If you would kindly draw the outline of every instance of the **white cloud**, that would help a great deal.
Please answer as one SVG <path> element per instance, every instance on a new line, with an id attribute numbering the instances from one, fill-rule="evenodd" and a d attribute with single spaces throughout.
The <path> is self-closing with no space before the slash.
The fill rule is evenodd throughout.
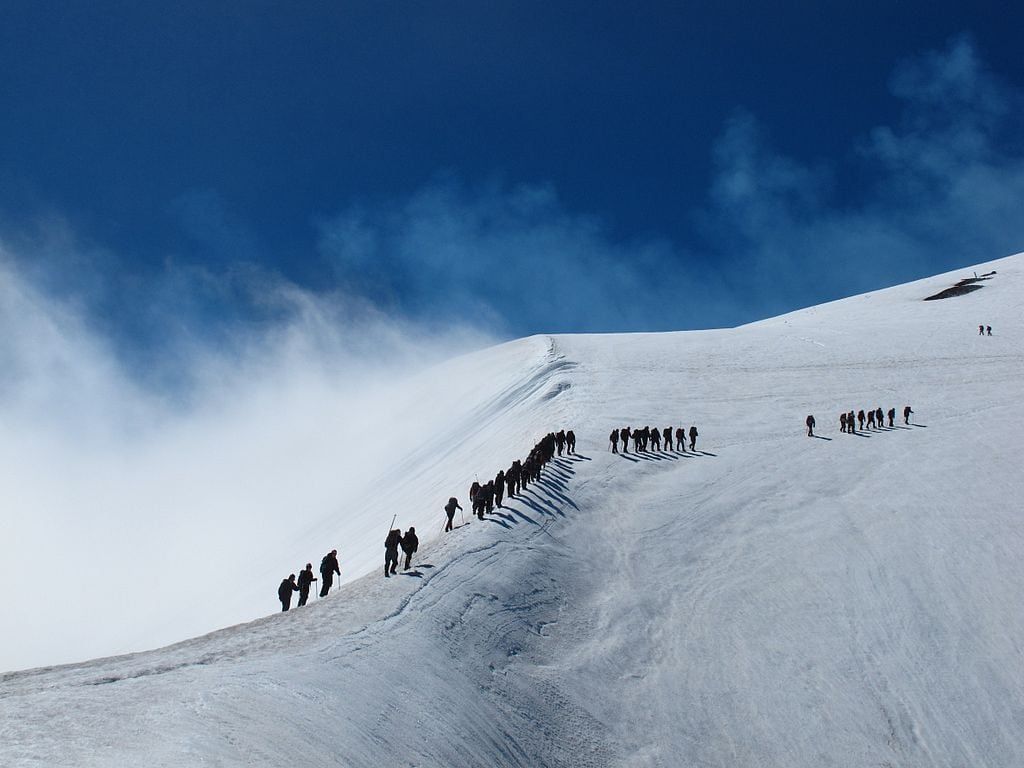
<path id="1" fill-rule="evenodd" d="M 164 643 L 249 617 L 231 602 L 231 592 L 249 581 L 253 569 L 294 553 L 278 549 L 290 530 L 323 519 L 382 471 L 396 431 L 389 400 L 395 381 L 428 362 L 485 342 L 482 336 L 455 327 L 428 334 L 389 319 L 360 302 L 316 297 L 289 285 L 265 280 L 256 290 L 277 309 L 278 320 L 255 330 L 233 330 L 231 345 L 204 346 L 198 338 L 173 350 L 176 362 L 189 367 L 186 393 L 148 388 L 80 309 L 43 293 L 14 269 L 11 257 L 0 257 L 0 320 L 7 331 L 0 341 L 0 500 L 5 532 L 0 542 L 0 578 L 19 594 L 8 606 L 0 651 L 0 669 L 79 659 Z M 403 435 L 412 442 L 422 436 L 416 424 L 402 424 Z M 298 563 L 281 562 L 284 572 Z"/>

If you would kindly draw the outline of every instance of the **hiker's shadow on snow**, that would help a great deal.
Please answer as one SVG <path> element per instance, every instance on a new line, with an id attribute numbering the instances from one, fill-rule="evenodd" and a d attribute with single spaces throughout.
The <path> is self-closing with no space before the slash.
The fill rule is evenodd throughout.
<path id="1" fill-rule="evenodd" d="M 505 519 L 509 519 L 516 524 L 520 521 L 516 518 L 519 518 L 533 525 L 539 525 L 534 519 L 527 515 L 522 511 L 514 507 L 510 506 L 506 508 L 513 514 Z"/>
<path id="2" fill-rule="evenodd" d="M 639 459 L 632 457 L 634 456 L 623 454 L 618 454 L 621 458 L 629 461 L 634 463 L 638 463 Z"/>
<path id="3" fill-rule="evenodd" d="M 484 520 L 497 524 L 506 529 L 510 531 L 511 527 L 508 523 L 503 520 L 497 519 L 492 518 L 494 517 L 485 517 Z"/>
<path id="4" fill-rule="evenodd" d="M 422 564 L 417 568 L 432 569 L 436 566 L 429 564 Z"/>
<path id="5" fill-rule="evenodd" d="M 718 457 L 718 455 L 708 451 L 694 451 L 693 453 L 705 456 L 714 457 Z"/>
<path id="6" fill-rule="evenodd" d="M 862 432 L 853 432 L 852 434 L 856 436 L 866 438 L 870 438 L 870 435 L 866 434 Z"/>
<path id="7" fill-rule="evenodd" d="M 928 428 L 928 426 L 923 424 L 914 424 L 910 427 L 917 428 Z"/>
<path id="8" fill-rule="evenodd" d="M 565 513 L 548 498 L 538 496 L 537 501 L 540 510 L 545 512 L 550 515 L 557 515 L 565 518 Z"/>
<path id="9" fill-rule="evenodd" d="M 670 460 L 678 460 L 678 457 L 672 454 L 663 453 L 659 450 L 651 454 L 651 458 L 655 460 L 661 461 Z"/>
<path id="10" fill-rule="evenodd" d="M 593 460 L 589 457 L 581 454 L 573 454 L 569 460 L 575 463 L 582 461 L 589 461 Z"/>
<path id="11" fill-rule="evenodd" d="M 818 435 L 812 435 L 812 438 L 822 440 L 829 441 L 833 440 L 830 438 Z"/>
<path id="12" fill-rule="evenodd" d="M 403 576 L 407 576 L 417 578 L 422 578 L 423 574 L 417 570 L 411 571 L 404 571 L 400 574 Z"/>
<path id="13" fill-rule="evenodd" d="M 548 500 L 538 496 L 534 498 L 529 498 L 523 495 L 518 499 L 527 506 L 537 512 L 549 516 L 558 515 L 564 517 L 564 513 Z M 527 493 L 532 492 L 528 490 Z"/>
<path id="14" fill-rule="evenodd" d="M 549 493 L 565 504 L 567 504 L 575 509 L 579 510 L 579 508 L 572 499 L 567 496 L 559 490 L 553 488 L 549 489 Z"/>
<path id="15" fill-rule="evenodd" d="M 574 472 L 564 473 L 551 472 L 542 474 L 535 484 L 542 486 L 550 486 L 555 485 L 564 488 L 575 473 Z"/>
<path id="16" fill-rule="evenodd" d="M 906 426 L 896 426 L 892 428 L 895 429 L 906 430 L 910 430 L 910 427 Z"/>

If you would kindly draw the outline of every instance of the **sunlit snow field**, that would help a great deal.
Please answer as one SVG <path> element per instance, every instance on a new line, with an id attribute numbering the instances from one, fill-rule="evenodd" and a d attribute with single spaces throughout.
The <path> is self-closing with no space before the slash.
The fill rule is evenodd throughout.
<path id="1" fill-rule="evenodd" d="M 202 595 L 204 620 L 227 624 L 265 612 L 264 618 L 151 652 L 0 676 L 0 765 L 66 766 L 325 765 L 354 766 L 1008 766 L 1024 764 L 1024 537 L 1019 406 L 1024 387 L 1024 257 L 1015 256 L 899 287 L 855 297 L 734 329 L 683 333 L 531 337 L 463 356 L 388 390 L 389 418 L 418 425 L 380 449 L 380 469 L 361 485 L 299 494 L 318 503 L 290 508 L 274 475 L 251 477 L 267 494 L 280 494 L 284 511 L 277 544 L 232 564 L 223 575 L 224 595 Z M 465 504 L 467 487 L 519 458 L 548 430 L 575 429 L 579 455 L 557 460 L 539 484 L 497 514 L 442 535 L 443 503 L 453 493 Z M 274 614 L 279 579 L 337 547 L 347 583 L 301 610 Z M 612 427 L 697 425 L 699 454 L 612 455 L 606 441 Z M 382 579 L 383 537 L 394 514 L 403 529 L 415 524 L 423 545 L 412 573 Z M 850 435 L 838 433 L 841 410 L 913 406 L 911 425 Z M 922 299 L 975 272 L 998 271 L 975 293 L 935 302 Z M 805 436 L 806 414 L 816 415 L 818 440 Z M 180 481 L 202 491 L 200 470 Z M 993 327 L 991 338 L 976 335 L 981 323 Z M 314 461 L 326 478 L 330 456 Z"/>

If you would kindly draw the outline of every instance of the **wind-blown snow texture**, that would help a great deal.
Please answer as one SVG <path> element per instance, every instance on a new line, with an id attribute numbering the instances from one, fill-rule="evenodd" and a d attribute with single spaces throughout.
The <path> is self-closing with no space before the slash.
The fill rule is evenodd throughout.
<path id="1" fill-rule="evenodd" d="M 436 766 L 1007 766 L 1024 764 L 1024 527 L 1021 523 L 1024 257 L 1016 256 L 976 267 L 999 272 L 982 290 L 943 301 L 922 302 L 974 268 L 728 330 L 684 333 L 528 338 L 468 356 L 420 378 L 399 408 L 430 408 L 437 414 L 438 438 L 397 458 L 386 493 L 348 504 L 339 519 L 312 521 L 293 549 L 261 563 L 253 578 L 271 611 L 278 579 L 312 554 L 338 545 L 346 574 L 369 573 L 312 605 L 150 652 L 0 677 L 0 764 L 7 766 L 243 765 Z M 556 461 L 540 484 L 496 515 L 440 538 L 443 501 L 523 454 L 544 431 L 574 427 L 580 456 Z M 692 425 L 699 428 L 698 454 L 611 455 L 605 441 L 613 426 Z M 426 540 L 414 572 L 387 580 L 379 575 L 386 524 L 394 511 Z M 837 431 L 840 410 L 913 405 L 912 426 L 848 436 Z M 802 421 L 815 413 L 821 439 L 806 438 Z M 993 325 L 993 337 L 977 337 L 979 322 Z"/>

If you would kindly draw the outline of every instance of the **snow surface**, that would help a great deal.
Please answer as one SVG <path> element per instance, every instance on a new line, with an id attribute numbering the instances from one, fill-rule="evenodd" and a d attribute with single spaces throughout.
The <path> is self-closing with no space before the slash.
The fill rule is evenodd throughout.
<path id="1" fill-rule="evenodd" d="M 278 581 L 296 564 L 337 545 L 348 582 L 324 600 L 155 651 L 0 676 L 0 766 L 254 765 L 279 766 L 1024 766 L 1024 528 L 1021 518 L 1021 422 L 1024 256 L 1019 255 L 911 284 L 831 303 L 735 329 L 686 333 L 531 337 L 467 356 L 420 376 L 394 405 L 436 417 L 435 437 L 398 453 L 373 495 L 345 500 L 331 519 L 312 521 L 251 575 L 252 592 L 272 610 Z M 557 460 L 539 484 L 498 514 L 441 535 L 443 501 L 519 457 L 547 430 L 575 428 L 579 455 Z M 605 442 L 612 427 L 698 425 L 698 454 L 612 455 Z M 424 543 L 412 572 L 386 580 L 378 572 L 388 520 L 396 513 L 403 529 L 415 524 Z M 912 425 L 845 436 L 837 430 L 840 410 L 913 406 Z M 975 293 L 941 301 L 921 300 L 975 271 L 999 271 Z M 806 414 L 816 414 L 820 440 L 804 436 Z M 977 324 L 992 324 L 994 336 L 978 338 Z"/>

